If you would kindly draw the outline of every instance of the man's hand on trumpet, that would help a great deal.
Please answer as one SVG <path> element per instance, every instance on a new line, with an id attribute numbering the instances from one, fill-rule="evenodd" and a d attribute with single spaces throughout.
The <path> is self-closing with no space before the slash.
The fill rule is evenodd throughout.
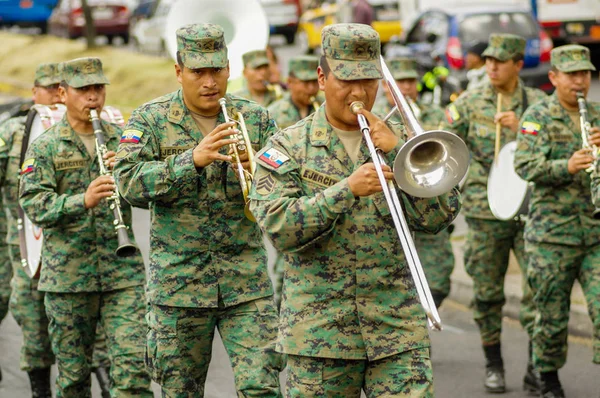
<path id="1" fill-rule="evenodd" d="M 230 130 L 235 125 L 234 121 L 229 123 L 224 123 L 219 125 L 201 140 L 199 144 L 193 149 L 193 161 L 195 167 L 205 167 L 217 160 L 231 161 L 233 157 L 222 154 L 218 151 L 224 146 L 229 145 L 237 142 L 237 139 L 231 137 L 239 132 L 236 129 Z"/>
<path id="2" fill-rule="evenodd" d="M 369 111 L 361 107 L 356 113 L 361 114 L 367 119 L 370 128 L 371 138 L 375 147 L 380 149 L 385 153 L 387 153 L 394 149 L 398 143 L 399 139 L 388 127 L 384 121 L 380 119 Z"/>
<path id="3" fill-rule="evenodd" d="M 239 160 L 246 171 L 251 172 L 250 163 L 248 153 L 247 151 L 241 152 L 238 151 L 239 156 Z M 233 150 L 232 147 L 229 151 L 229 155 L 233 157 Z M 237 168 L 235 165 L 236 162 L 232 161 L 232 168 L 233 166 L 235 171 Z M 237 172 L 236 175 L 237 177 Z"/>

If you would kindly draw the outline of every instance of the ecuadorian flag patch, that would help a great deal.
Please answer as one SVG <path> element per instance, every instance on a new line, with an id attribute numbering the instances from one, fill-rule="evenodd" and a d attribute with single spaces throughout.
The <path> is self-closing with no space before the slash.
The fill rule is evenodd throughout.
<path id="1" fill-rule="evenodd" d="M 35 158 L 29 158 L 24 161 L 22 165 L 21 172 L 20 174 L 23 175 L 31 172 L 34 171 Z"/>
<path id="2" fill-rule="evenodd" d="M 524 122 L 522 123 L 521 132 L 523 134 L 528 134 L 536 136 L 540 130 L 541 127 L 540 124 L 532 122 Z"/>
<path id="3" fill-rule="evenodd" d="M 279 167 L 289 160 L 289 157 L 288 157 L 279 151 L 274 148 L 270 148 L 261 154 L 258 158 L 275 169 Z"/>
<path id="4" fill-rule="evenodd" d="M 460 115 L 454 104 L 452 104 L 447 107 L 445 111 L 447 119 L 449 123 L 452 123 L 460 119 Z"/>
<path id="5" fill-rule="evenodd" d="M 121 143 L 138 143 L 140 140 L 143 134 L 143 132 L 138 130 L 125 130 L 122 135 L 120 142 Z"/>

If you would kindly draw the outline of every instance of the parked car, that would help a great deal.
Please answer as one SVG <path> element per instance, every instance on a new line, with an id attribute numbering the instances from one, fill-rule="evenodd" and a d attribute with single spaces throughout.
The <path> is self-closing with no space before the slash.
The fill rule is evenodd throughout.
<path id="1" fill-rule="evenodd" d="M 121 37 L 125 43 L 129 43 L 129 26 L 130 10 L 125 0 L 88 0 L 88 4 L 91 8 L 97 35 L 106 36 L 109 43 L 112 43 L 115 37 Z M 48 25 L 49 33 L 59 36 L 73 39 L 85 36 L 85 18 L 80 0 L 61 0 L 52 13 L 48 21 Z"/>
<path id="2" fill-rule="evenodd" d="M 337 3 L 324 3 L 321 7 L 314 8 L 306 11 L 302 16 L 300 20 L 299 34 L 303 46 L 307 53 L 314 53 L 321 45 L 321 32 L 324 26 L 339 22 L 339 8 Z M 382 45 L 386 44 L 394 37 L 398 37 L 401 33 L 400 15 L 397 0 L 369 0 L 374 10 L 374 19 L 372 23 L 373 28 L 379 33 Z"/>
<path id="3" fill-rule="evenodd" d="M 131 40 L 138 50 L 143 52 L 164 55 L 166 54 L 166 45 L 164 37 L 164 33 L 166 22 L 166 18 L 172 5 L 177 0 L 142 0 L 133 12 L 131 21 L 130 30 Z"/>
<path id="4" fill-rule="evenodd" d="M 5 26 L 34 27 L 39 27 L 42 33 L 47 33 L 47 21 L 50 16 L 53 9 L 56 5 L 58 0 L 0 0 L 0 27 Z"/>
<path id="5" fill-rule="evenodd" d="M 550 68 L 550 52 L 553 47 L 552 41 L 534 18 L 530 10 L 515 6 L 507 6 L 500 3 L 496 5 L 458 6 L 447 9 L 440 8 L 428 10 L 420 14 L 408 28 L 401 44 L 410 48 L 418 61 L 423 60 L 423 64 L 432 59 L 439 59 L 450 71 L 450 75 L 460 81 L 465 88 L 467 82 L 464 58 L 466 44 L 477 41 L 488 41 L 490 33 L 511 33 L 523 36 L 527 41 L 523 68 L 520 75 L 526 85 L 539 88 L 549 93 L 554 89 L 548 78 L 548 72 Z"/>
<path id="6" fill-rule="evenodd" d="M 285 37 L 287 44 L 293 44 L 295 39 L 299 24 L 300 17 L 302 13 L 302 8 L 299 0 L 261 0 L 261 3 L 266 14 L 270 29 L 270 35 L 282 35 Z"/>

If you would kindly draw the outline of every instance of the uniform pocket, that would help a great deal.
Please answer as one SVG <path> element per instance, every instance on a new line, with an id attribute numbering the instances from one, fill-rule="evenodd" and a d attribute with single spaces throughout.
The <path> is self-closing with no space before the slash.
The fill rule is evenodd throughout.
<path id="1" fill-rule="evenodd" d="M 151 311 L 146 316 L 148 327 L 145 357 L 145 364 L 147 369 L 151 376 L 152 380 L 159 384 L 168 388 L 178 388 L 176 381 L 178 381 L 178 377 L 172 377 L 175 372 L 179 373 L 181 369 L 178 363 L 181 356 L 178 349 L 176 332 L 176 328 L 163 322 L 159 322 L 157 314 Z M 169 381 L 174 384 L 169 386 Z"/>

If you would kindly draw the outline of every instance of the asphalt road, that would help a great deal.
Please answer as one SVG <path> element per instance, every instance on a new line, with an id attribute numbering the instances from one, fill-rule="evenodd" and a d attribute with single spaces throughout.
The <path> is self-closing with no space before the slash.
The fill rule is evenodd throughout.
<path id="1" fill-rule="evenodd" d="M 445 331 L 431 333 L 433 346 L 432 355 L 436 393 L 437 398 L 488 397 L 483 391 L 482 382 L 484 363 L 477 328 L 473 321 L 470 309 L 448 301 L 441 309 L 441 316 L 445 324 Z M 591 363 L 591 344 L 590 340 L 570 339 L 567 365 L 559 372 L 568 398 L 600 398 L 600 388 L 599 367 Z M 4 378 L 0 384 L 0 398 L 23 398 L 30 397 L 27 375 L 18 369 L 19 353 L 22 337 L 18 327 L 10 315 L 0 325 L 0 366 L 3 370 Z M 527 339 L 526 335 L 517 323 L 505 318 L 503 336 L 503 352 L 507 376 L 508 391 L 503 397 L 525 397 L 521 387 L 521 380 L 525 370 L 526 362 Z M 227 356 L 218 337 L 214 340 L 214 350 L 207 384 L 206 397 L 211 398 L 236 397 L 232 373 Z M 134 232 L 147 263 L 149 228 L 147 214 L 135 210 Z M 278 46 L 279 40 L 272 40 L 282 63 L 283 74 L 285 76 L 287 60 L 299 50 L 295 46 Z M 600 101 L 600 83 L 595 78 L 590 95 L 591 100 Z M 466 226 L 460 221 L 455 234 L 463 234 Z M 95 380 L 93 380 L 93 397 L 100 397 Z M 155 396 L 160 397 L 158 386 L 154 385 Z M 283 386 L 286 373 L 281 373 Z"/>

